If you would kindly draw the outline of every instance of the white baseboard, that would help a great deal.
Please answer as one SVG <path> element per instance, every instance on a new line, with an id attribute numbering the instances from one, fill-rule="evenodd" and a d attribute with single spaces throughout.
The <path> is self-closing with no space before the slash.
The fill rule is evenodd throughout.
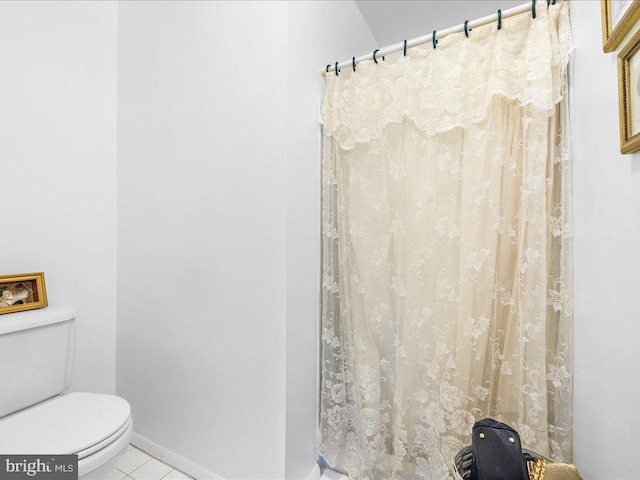
<path id="1" fill-rule="evenodd" d="M 172 466 L 197 480 L 225 480 L 224 478 L 211 472 L 199 465 L 178 455 L 171 451 L 134 432 L 132 435 L 130 443 L 156 458 Z M 322 475 L 319 465 L 316 462 L 305 480 L 319 480 Z"/>
<path id="2" fill-rule="evenodd" d="M 145 438 L 134 432 L 131 438 L 131 443 L 135 446 L 160 460 L 193 477 L 197 480 L 224 480 L 224 478 L 209 471 L 197 464 L 180 456 L 165 448 Z M 312 480 L 316 480 L 315 476 Z"/>
<path id="3" fill-rule="evenodd" d="M 306 480 L 319 480 L 321 477 L 321 471 L 319 465 L 316 463 L 311 471 L 308 476 Z"/>

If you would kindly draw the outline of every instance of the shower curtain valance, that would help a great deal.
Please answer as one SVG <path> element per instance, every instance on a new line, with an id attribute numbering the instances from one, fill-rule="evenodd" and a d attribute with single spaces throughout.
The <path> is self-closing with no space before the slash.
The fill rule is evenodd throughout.
<path id="1" fill-rule="evenodd" d="M 337 140 L 343 149 L 351 149 L 357 144 L 377 139 L 385 127 L 391 123 L 401 123 L 405 118 L 412 121 L 420 131 L 433 135 L 459 127 L 466 128 L 485 119 L 489 105 L 496 96 L 551 114 L 563 95 L 565 71 L 572 46 L 567 5 L 559 4 L 549 8 L 541 7 L 535 20 L 527 13 L 505 20 L 499 33 L 495 23 L 473 29 L 466 39 L 464 33 L 450 35 L 440 40 L 436 48 L 412 48 L 395 63 L 366 61 L 358 64 L 355 74 L 343 69 L 340 75 L 330 74 L 326 76 L 327 83 L 322 115 L 324 134 Z"/>

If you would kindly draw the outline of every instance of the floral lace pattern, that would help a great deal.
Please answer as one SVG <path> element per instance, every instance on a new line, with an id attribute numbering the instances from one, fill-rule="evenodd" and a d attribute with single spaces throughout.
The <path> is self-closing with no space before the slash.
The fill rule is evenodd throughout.
<path id="1" fill-rule="evenodd" d="M 431 134 L 448 131 L 456 127 L 467 128 L 483 119 L 493 96 L 499 96 L 523 106 L 531 105 L 542 111 L 552 111 L 563 95 L 563 75 L 571 46 L 568 6 L 555 5 L 547 10 L 546 2 L 539 1 L 536 20 L 527 13 L 505 20 L 499 32 L 495 23 L 473 29 L 468 38 L 462 33 L 449 35 L 440 40 L 435 50 L 431 46 L 412 48 L 394 64 L 369 60 L 358 64 L 357 74 L 347 76 L 348 68 L 342 75 L 327 75 L 325 98 L 322 111 L 322 120 L 325 134 L 339 142 L 342 149 L 352 149 L 356 143 L 366 143 L 379 136 L 388 123 L 400 123 L 406 119 L 411 120 L 420 131 Z"/>
<path id="2" fill-rule="evenodd" d="M 353 76 L 328 76 L 324 106 L 323 223 L 321 430 L 320 452 L 331 466 L 355 479 L 386 480 L 451 479 L 453 455 L 469 441 L 472 424 L 487 415 L 515 426 L 525 447 L 557 460 L 571 460 L 571 330 L 570 171 L 566 90 L 566 69 L 570 43 L 567 5 L 539 3 L 535 21 L 528 14 L 506 19 L 499 33 L 493 25 L 474 29 L 469 39 L 459 36 L 445 37 L 435 52 L 416 52 L 394 64 L 364 65 Z"/>

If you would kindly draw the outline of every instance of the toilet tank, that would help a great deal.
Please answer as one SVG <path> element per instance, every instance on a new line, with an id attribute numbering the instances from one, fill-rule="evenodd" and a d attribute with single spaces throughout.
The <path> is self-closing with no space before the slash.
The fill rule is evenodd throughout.
<path id="1" fill-rule="evenodd" d="M 68 307 L 48 307 L 43 309 L 0 315 L 0 418 L 60 394 L 69 387 L 72 374 L 76 310 Z"/>

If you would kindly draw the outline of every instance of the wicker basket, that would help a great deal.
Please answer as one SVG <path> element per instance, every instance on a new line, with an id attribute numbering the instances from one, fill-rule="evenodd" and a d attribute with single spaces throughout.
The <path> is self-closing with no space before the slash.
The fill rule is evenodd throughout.
<path id="1" fill-rule="evenodd" d="M 523 450 L 527 465 L 530 480 L 582 480 L 576 467 L 571 464 L 552 462 L 540 455 L 527 450 Z M 460 450 L 453 459 L 453 464 L 454 480 L 471 480 L 470 462 L 471 450 L 470 445 Z"/>

